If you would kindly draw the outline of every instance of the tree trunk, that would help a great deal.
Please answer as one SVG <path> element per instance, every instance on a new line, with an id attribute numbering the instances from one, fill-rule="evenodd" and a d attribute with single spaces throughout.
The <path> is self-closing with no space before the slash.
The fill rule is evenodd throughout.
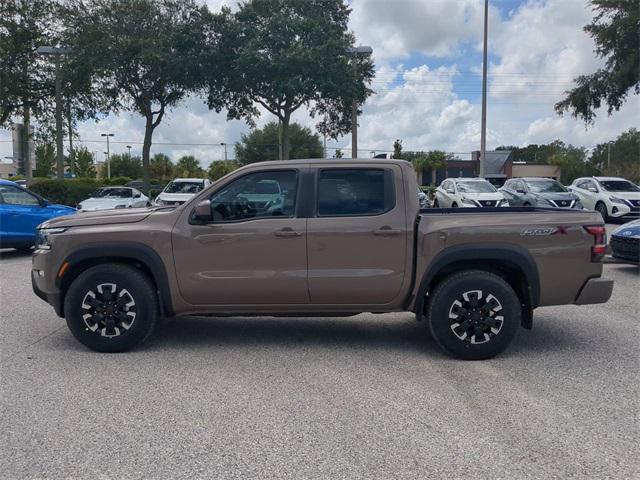
<path id="1" fill-rule="evenodd" d="M 144 139 L 142 153 L 143 182 L 143 190 L 145 193 L 149 192 L 150 184 L 150 151 L 152 140 L 153 131 L 154 131 L 153 119 L 152 115 L 146 115 L 146 121 Z"/>
<path id="2" fill-rule="evenodd" d="M 25 102 L 23 121 L 23 128 L 24 128 L 22 156 L 23 156 L 23 166 L 26 183 L 27 186 L 30 186 L 32 182 L 32 168 L 31 164 L 30 143 L 30 137 L 29 133 L 30 123 L 30 109 L 29 105 Z"/>
<path id="3" fill-rule="evenodd" d="M 432 180 L 431 184 L 435 186 L 436 182 L 436 168 L 432 168 L 431 170 L 432 176 Z"/>
<path id="4" fill-rule="evenodd" d="M 282 121 L 282 133 L 283 155 L 283 160 L 289 160 L 290 154 L 290 146 L 289 129 L 290 117 L 291 113 L 287 112 L 284 117 Z"/>

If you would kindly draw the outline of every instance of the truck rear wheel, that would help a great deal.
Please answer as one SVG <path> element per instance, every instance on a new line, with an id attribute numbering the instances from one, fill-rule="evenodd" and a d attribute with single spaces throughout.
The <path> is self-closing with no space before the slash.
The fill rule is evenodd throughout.
<path id="1" fill-rule="evenodd" d="M 121 264 L 101 264 L 88 269 L 79 275 L 71 284 L 65 297 L 64 310 L 68 327 L 76 338 L 83 344 L 91 349 L 101 352 L 120 352 L 128 350 L 143 342 L 152 332 L 159 316 L 158 301 L 153 284 L 144 273 L 130 266 Z"/>
<path id="2" fill-rule="evenodd" d="M 453 274 L 446 278 L 436 287 L 431 296 L 426 314 L 430 331 L 439 346 L 447 353 L 465 360 L 479 360 L 492 358 L 504 350 L 514 338 L 521 323 L 521 308 L 518 296 L 506 281 L 497 275 L 485 271 L 471 270 Z"/>

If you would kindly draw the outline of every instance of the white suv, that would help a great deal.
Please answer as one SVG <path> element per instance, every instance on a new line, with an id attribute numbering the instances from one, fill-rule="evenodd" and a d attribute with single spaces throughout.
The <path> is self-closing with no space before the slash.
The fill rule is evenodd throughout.
<path id="1" fill-rule="evenodd" d="M 584 177 L 574 180 L 569 189 L 579 197 L 581 202 L 586 209 L 599 211 L 606 222 L 609 218 L 635 217 L 640 217 L 640 188 L 631 182 L 622 178 L 614 177 Z"/>
<path id="2" fill-rule="evenodd" d="M 505 207 L 510 206 L 502 193 L 498 191 L 491 183 L 484 179 L 480 178 L 454 178 L 452 179 L 445 179 L 436 190 L 434 204 L 434 208 L 481 207 Z"/>
<path id="3" fill-rule="evenodd" d="M 168 205 L 181 205 L 190 199 L 198 193 L 212 184 L 212 183 L 209 179 L 195 178 L 177 178 L 167 184 L 163 190 L 156 198 L 154 203 L 159 206 Z"/>

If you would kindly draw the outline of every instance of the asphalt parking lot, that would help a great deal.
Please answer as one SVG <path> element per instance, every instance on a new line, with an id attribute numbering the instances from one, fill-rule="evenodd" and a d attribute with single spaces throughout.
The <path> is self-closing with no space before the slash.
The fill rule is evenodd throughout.
<path id="1" fill-rule="evenodd" d="M 499 358 L 483 362 L 463 362 L 444 356 L 411 314 L 365 315 L 344 319 L 304 318 L 182 318 L 165 323 L 143 347 L 127 354 L 108 355 L 92 353 L 77 343 L 51 308 L 32 294 L 29 279 L 30 257 L 7 251 L 0 253 L 0 352 L 1 358 L 0 477 L 8 479 L 313 478 L 577 478 L 638 478 L 640 474 L 639 299 L 640 278 L 637 266 L 607 265 L 604 274 L 616 281 L 612 300 L 605 305 L 549 307 L 536 310 L 533 331 L 521 331 L 513 346 Z"/>

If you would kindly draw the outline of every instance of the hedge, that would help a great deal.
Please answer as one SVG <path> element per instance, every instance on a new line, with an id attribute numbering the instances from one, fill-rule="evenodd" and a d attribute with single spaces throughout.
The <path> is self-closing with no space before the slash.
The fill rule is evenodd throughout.
<path id="1" fill-rule="evenodd" d="M 49 179 L 36 181 L 28 188 L 32 191 L 43 197 L 52 203 L 58 204 L 62 204 L 74 207 L 83 200 L 87 198 L 96 190 L 104 184 L 94 179 L 83 178 L 81 179 L 69 179 L 65 180 Z"/>

